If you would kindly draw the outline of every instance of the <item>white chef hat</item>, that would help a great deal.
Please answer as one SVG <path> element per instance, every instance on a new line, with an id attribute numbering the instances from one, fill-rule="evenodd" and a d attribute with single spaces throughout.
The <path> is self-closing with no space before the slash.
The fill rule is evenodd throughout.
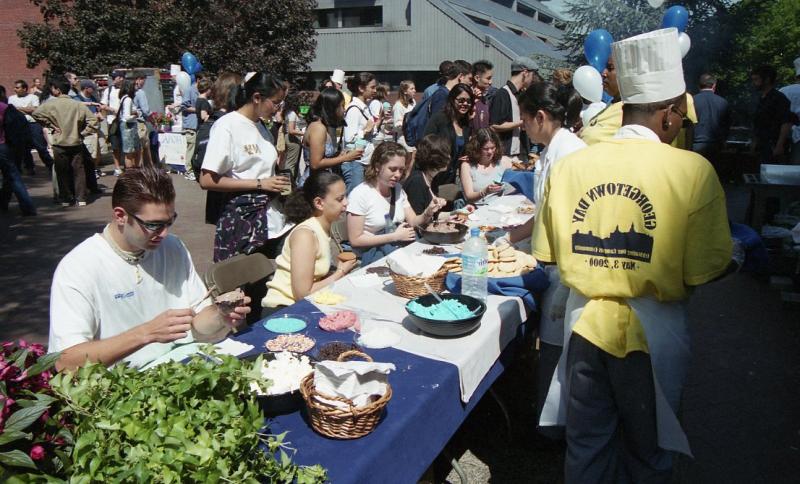
<path id="1" fill-rule="evenodd" d="M 800 56 L 793 61 L 797 77 L 798 76 L 800 76 Z"/>
<path id="2" fill-rule="evenodd" d="M 654 31 L 632 37 L 612 44 L 612 53 L 615 64 L 619 89 L 622 101 L 631 104 L 645 104 L 663 101 L 677 97 L 686 91 L 682 65 L 682 58 L 678 41 L 678 29 L 668 28 Z"/>

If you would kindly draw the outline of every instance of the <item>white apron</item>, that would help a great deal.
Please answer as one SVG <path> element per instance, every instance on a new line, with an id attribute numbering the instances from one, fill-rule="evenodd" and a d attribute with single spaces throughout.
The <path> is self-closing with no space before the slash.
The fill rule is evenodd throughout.
<path id="1" fill-rule="evenodd" d="M 521 146 L 520 143 L 521 128 L 517 127 L 512 130 L 512 134 L 509 156 L 521 156 L 522 161 L 526 161 L 527 153 L 526 157 L 522 157 L 520 151 Z M 510 100 L 512 112 L 512 121 L 516 121 L 520 120 L 520 111 L 518 101 L 516 96 L 506 84 L 503 88 L 508 92 Z"/>
<path id="2" fill-rule="evenodd" d="M 692 456 L 688 441 L 675 414 L 679 405 L 681 393 L 688 369 L 690 350 L 687 320 L 686 301 L 664 303 L 648 298 L 631 298 L 626 301 L 635 312 L 643 327 L 652 364 L 655 395 L 658 441 L 658 447 Z M 566 425 L 566 403 L 569 390 L 566 377 L 566 362 L 570 339 L 573 329 L 589 299 L 572 289 L 567 303 L 563 350 L 551 383 L 539 422 L 541 426 Z"/>

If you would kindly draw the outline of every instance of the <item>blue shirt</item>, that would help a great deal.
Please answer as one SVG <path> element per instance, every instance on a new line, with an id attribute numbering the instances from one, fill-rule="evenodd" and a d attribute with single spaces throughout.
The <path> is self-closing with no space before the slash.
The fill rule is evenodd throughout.
<path id="1" fill-rule="evenodd" d="M 97 100 L 92 97 L 86 98 L 88 97 L 84 97 L 81 93 L 76 93 L 75 100 L 81 102 L 98 102 Z M 87 107 L 92 113 L 96 113 L 100 110 L 97 106 L 87 105 Z"/>
<path id="2" fill-rule="evenodd" d="M 184 97 L 181 104 L 182 110 L 182 125 L 183 129 L 197 130 L 198 126 L 198 115 L 194 112 L 186 112 L 186 109 L 195 107 L 199 92 L 196 87 L 196 85 L 192 85 L 188 93 L 184 93 Z"/>
<path id="3" fill-rule="evenodd" d="M 141 120 L 143 120 L 148 118 L 150 114 L 149 106 L 146 94 L 142 88 L 136 91 L 133 101 L 134 106 L 140 110 L 142 114 Z"/>
<path id="4" fill-rule="evenodd" d="M 727 137 L 731 123 L 730 113 L 727 101 L 710 90 L 703 90 L 693 97 L 695 110 L 698 121 L 694 127 L 694 143 L 711 144 L 723 143 Z"/>

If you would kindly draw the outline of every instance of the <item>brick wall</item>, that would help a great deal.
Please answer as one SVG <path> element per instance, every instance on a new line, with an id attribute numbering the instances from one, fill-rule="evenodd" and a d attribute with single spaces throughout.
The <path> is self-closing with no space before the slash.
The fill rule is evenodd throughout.
<path id="1" fill-rule="evenodd" d="M 19 45 L 19 39 L 16 32 L 25 21 L 41 21 L 41 15 L 38 9 L 28 0 L 0 0 L 0 85 L 6 86 L 8 96 L 13 94 L 13 82 L 18 79 L 25 79 L 30 86 L 35 77 L 42 77 L 42 73 L 47 69 L 46 63 L 41 64 L 33 69 L 26 68 L 26 58 L 25 51 Z"/>

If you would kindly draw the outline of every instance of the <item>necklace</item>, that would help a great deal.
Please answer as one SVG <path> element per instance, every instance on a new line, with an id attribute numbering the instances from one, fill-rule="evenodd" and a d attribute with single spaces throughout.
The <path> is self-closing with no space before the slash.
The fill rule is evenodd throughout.
<path id="1" fill-rule="evenodd" d="M 126 251 L 120 248 L 118 244 L 114 240 L 111 234 L 110 223 L 104 229 L 102 235 L 114 252 L 130 265 L 134 266 L 135 271 L 136 283 L 138 284 L 142 282 L 142 279 L 140 271 L 139 262 L 145 257 L 145 250 L 134 252 Z"/>

